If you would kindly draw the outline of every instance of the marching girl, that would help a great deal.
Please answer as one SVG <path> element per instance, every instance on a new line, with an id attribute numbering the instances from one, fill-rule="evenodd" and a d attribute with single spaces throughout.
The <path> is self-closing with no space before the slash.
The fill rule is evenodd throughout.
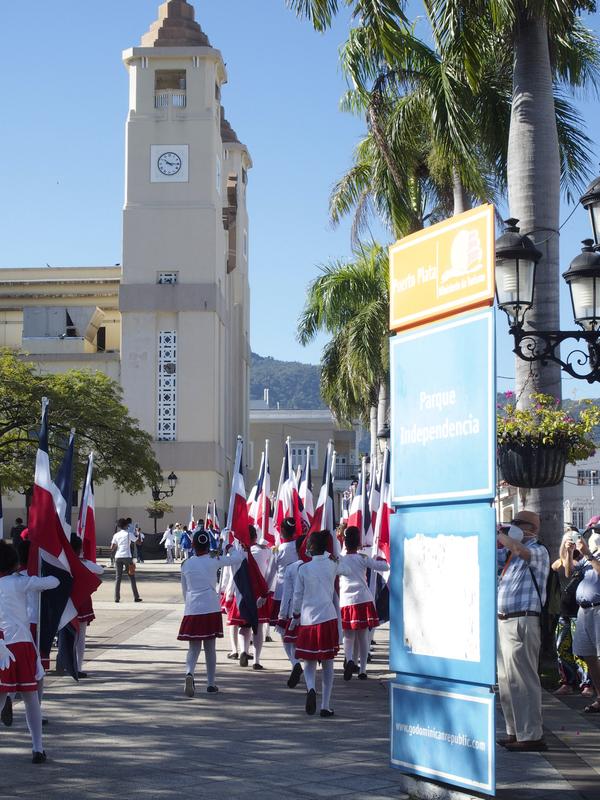
<path id="1" fill-rule="evenodd" d="M 279 612 L 283 590 L 284 576 L 286 568 L 297 559 L 297 553 L 294 538 L 296 534 L 296 523 L 294 517 L 288 517 L 281 522 L 281 543 L 272 549 L 273 559 L 267 579 L 273 592 L 271 607 L 271 625 L 276 627 L 279 617 Z"/>
<path id="2" fill-rule="evenodd" d="M 295 688 L 299 682 L 303 671 L 302 666 L 295 653 L 298 630 L 297 626 L 290 631 L 289 627 L 293 616 L 292 605 L 298 569 L 305 562 L 300 558 L 285 569 L 284 580 L 277 630 L 282 636 L 284 649 L 289 660 L 292 665 L 292 670 L 287 682 L 288 688 Z M 306 537 L 302 534 L 295 542 L 297 555 L 299 555 L 301 547 Z"/>
<path id="3" fill-rule="evenodd" d="M 257 633 L 253 636 L 254 654 L 254 659 L 253 670 L 264 670 L 260 661 L 265 634 L 265 630 L 270 623 L 272 610 L 272 597 L 270 594 L 263 603 L 257 601 L 258 623 Z M 254 525 L 249 525 L 250 550 L 264 579 L 268 576 L 273 558 L 271 550 L 265 545 L 257 543 L 257 531 Z M 245 649 L 247 653 L 247 647 L 245 644 Z"/>
<path id="4" fill-rule="evenodd" d="M 207 677 L 207 693 L 217 693 L 218 689 L 215 683 L 216 671 L 216 638 L 223 638 L 223 627 L 219 596 L 217 591 L 218 571 L 226 565 L 233 566 L 240 564 L 244 557 L 243 553 L 234 549 L 227 555 L 220 557 L 209 556 L 210 544 L 209 535 L 203 528 L 194 533 L 193 544 L 195 556 L 183 562 L 181 569 L 181 582 L 185 605 L 184 614 L 177 639 L 190 642 L 186 662 L 185 695 L 192 698 L 195 693 L 194 673 L 202 647 L 204 648 Z"/>
<path id="5" fill-rule="evenodd" d="M 327 551 L 327 543 L 332 540 L 328 531 L 324 530 L 309 535 L 307 551 L 312 557 L 311 561 L 303 564 L 298 568 L 293 600 L 293 617 L 287 631 L 292 631 L 299 625 L 295 651 L 296 657 L 304 661 L 304 673 L 307 690 L 305 710 L 311 716 L 316 712 L 316 676 L 317 662 L 321 661 L 322 679 L 321 717 L 332 717 L 334 713 L 330 706 L 334 675 L 334 659 L 339 650 L 338 615 L 334 601 L 335 579 L 338 574 L 351 575 L 348 566 L 342 561 L 336 562 Z"/>
<path id="6" fill-rule="evenodd" d="M 3 633 L 3 639 L 0 639 L 0 712 L 4 709 L 6 698 L 20 691 L 25 707 L 27 724 L 32 738 L 33 757 L 32 762 L 36 764 L 46 762 L 46 757 L 42 740 L 42 721 L 41 710 L 38 694 L 38 681 L 45 676 L 31 635 L 27 601 L 28 592 L 40 592 L 57 587 L 59 583 L 58 578 L 51 576 L 44 578 L 22 575 L 17 572 L 18 560 L 16 550 L 4 541 L 0 541 L 0 629 Z"/>
<path id="7" fill-rule="evenodd" d="M 85 652 L 87 627 L 95 618 L 91 595 L 85 606 L 78 609 L 78 614 L 79 628 L 76 640 L 76 648 L 78 664 L 78 678 L 83 679 L 88 677 L 87 673 L 83 671 L 83 665 Z M 81 554 L 83 541 L 74 531 L 70 538 L 71 545 L 75 553 L 90 572 L 99 576 L 103 574 L 104 568 L 100 565 L 87 559 L 83 558 Z"/>
<path id="8" fill-rule="evenodd" d="M 376 560 L 358 552 L 360 545 L 360 531 L 356 526 L 349 526 L 344 532 L 346 555 L 341 556 L 341 561 L 347 568 L 347 572 L 340 576 L 340 603 L 345 655 L 344 680 L 349 681 L 352 677 L 355 665 L 354 660 L 355 645 L 358 645 L 359 661 L 359 679 L 367 680 L 367 664 L 370 641 L 370 631 L 379 625 L 379 621 L 372 594 L 368 586 L 366 574 L 367 569 L 381 572 L 389 570 L 389 564 L 383 560 Z"/>

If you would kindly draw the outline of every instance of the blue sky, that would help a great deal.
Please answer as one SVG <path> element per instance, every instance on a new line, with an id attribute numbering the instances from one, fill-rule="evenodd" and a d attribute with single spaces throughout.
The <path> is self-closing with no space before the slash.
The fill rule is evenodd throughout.
<path id="1" fill-rule="evenodd" d="M 0 267 L 114 264 L 121 261 L 121 212 L 123 199 L 124 129 L 127 106 L 127 74 L 121 62 L 121 51 L 136 44 L 156 17 L 159 0 L 104 0 L 100 3 L 83 3 L 79 0 L 30 0 L 26 3 L 3 3 L 3 45 L 0 51 L 3 75 L 3 117 L 0 129 L 0 229 L 2 233 Z M 286 9 L 284 0 L 196 0 L 197 18 L 214 46 L 222 51 L 230 77 L 222 97 L 230 123 L 250 149 L 254 162 L 249 185 L 252 310 L 251 347 L 263 356 L 318 362 L 322 341 L 303 349 L 295 340 L 295 329 L 308 281 L 316 274 L 316 265 L 350 253 L 349 223 L 333 231 L 327 219 L 329 189 L 351 163 L 352 150 L 365 130 L 361 121 L 338 111 L 338 101 L 346 86 L 338 65 L 338 50 L 347 35 L 348 19 L 342 15 L 331 32 L 320 36 Z M 589 232 L 584 210 L 577 211 L 562 231 L 562 272 Z M 510 378 L 514 371 L 504 319 L 499 322 L 499 374 Z M 596 98 L 587 98 L 579 103 L 592 135 L 600 128 L 600 106 Z M 565 381 L 565 396 L 590 394 L 586 383 Z M 570 306 L 564 296 L 563 325 L 571 325 Z M 500 379 L 499 388 L 509 388 L 509 380 Z M 572 209 L 563 208 L 563 220 Z"/>

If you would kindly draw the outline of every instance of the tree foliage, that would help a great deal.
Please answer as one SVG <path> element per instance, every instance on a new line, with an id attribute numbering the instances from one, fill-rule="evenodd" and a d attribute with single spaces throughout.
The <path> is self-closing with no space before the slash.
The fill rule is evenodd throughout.
<path id="1" fill-rule="evenodd" d="M 131 417 L 122 402 L 122 389 L 116 382 L 102 373 L 71 370 L 61 374 L 39 374 L 35 365 L 8 351 L 0 351 L 0 485 L 3 491 L 24 492 L 33 484 L 38 433 L 40 425 L 42 396 L 49 397 L 50 459 L 53 472 L 57 469 L 67 444 L 70 429 L 74 428 L 76 449 L 74 486 L 80 485 L 84 479 L 88 453 L 94 450 L 94 477 L 96 484 L 111 479 L 117 487 L 129 493 L 136 493 L 155 482 L 161 471 L 153 453 L 151 436 L 139 428 L 137 420 Z"/>

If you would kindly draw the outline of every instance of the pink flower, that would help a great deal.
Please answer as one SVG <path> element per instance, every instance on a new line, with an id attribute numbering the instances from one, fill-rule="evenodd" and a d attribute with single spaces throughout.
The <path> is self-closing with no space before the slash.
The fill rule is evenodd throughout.
<path id="1" fill-rule="evenodd" d="M 514 391 L 510 390 L 508 390 L 504 392 L 505 398 L 509 399 L 515 396 L 515 395 Z"/>

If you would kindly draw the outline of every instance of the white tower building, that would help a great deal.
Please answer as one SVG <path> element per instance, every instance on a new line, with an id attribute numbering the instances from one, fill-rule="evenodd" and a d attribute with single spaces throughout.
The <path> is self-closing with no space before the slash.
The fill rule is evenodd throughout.
<path id="1" fill-rule="evenodd" d="M 121 318 L 121 378 L 126 405 L 156 440 L 156 453 L 164 473 L 174 470 L 179 479 L 173 503 L 178 509 L 215 497 L 223 508 L 237 433 L 247 435 L 248 417 L 249 339 L 248 228 L 246 205 L 247 174 L 252 164 L 247 148 L 240 142 L 224 116 L 220 89 L 228 78 L 220 51 L 213 48 L 194 17 L 194 7 L 184 0 L 170 0 L 159 7 L 159 18 L 142 38 L 141 46 L 124 51 L 124 61 L 130 75 L 130 95 L 126 137 L 126 174 L 122 274 L 119 299 Z M 133 507 L 141 503 L 142 497 L 130 498 Z"/>

